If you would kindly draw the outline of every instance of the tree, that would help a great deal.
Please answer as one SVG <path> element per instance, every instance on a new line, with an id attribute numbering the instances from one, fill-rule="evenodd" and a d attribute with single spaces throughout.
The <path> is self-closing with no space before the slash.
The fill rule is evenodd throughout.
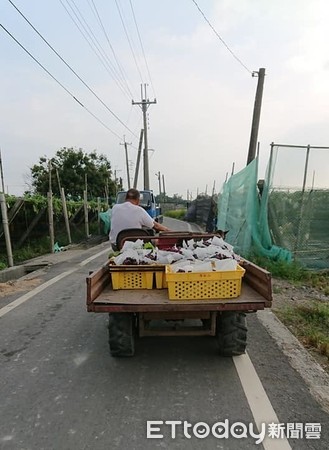
<path id="1" fill-rule="evenodd" d="M 57 151 L 55 157 L 50 159 L 44 156 L 39 158 L 39 163 L 30 168 L 32 180 L 32 189 L 34 194 L 40 194 L 45 196 L 49 190 L 49 169 L 51 176 L 51 185 L 53 194 L 60 197 L 59 183 L 64 189 L 66 194 L 69 198 L 76 199 L 82 198 L 87 180 L 88 194 L 89 197 L 101 197 L 115 195 L 116 189 L 115 182 L 111 179 L 112 175 L 111 165 L 108 159 L 103 154 L 99 155 L 94 151 L 88 154 L 81 149 L 76 150 L 72 148 L 64 147 Z"/>

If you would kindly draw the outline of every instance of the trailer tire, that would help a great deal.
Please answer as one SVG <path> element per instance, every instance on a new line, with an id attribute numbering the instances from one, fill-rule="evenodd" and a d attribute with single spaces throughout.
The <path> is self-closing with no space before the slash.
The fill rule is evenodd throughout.
<path id="1" fill-rule="evenodd" d="M 135 318 L 134 314 L 128 313 L 109 313 L 109 322 L 108 326 L 109 334 L 109 342 L 110 352 L 112 356 L 119 357 L 133 356 L 135 351 L 134 339 L 135 335 Z"/>
<path id="2" fill-rule="evenodd" d="M 246 315 L 245 313 L 230 311 L 225 311 L 217 315 L 216 331 L 216 335 L 219 348 L 219 353 L 223 356 L 237 356 L 245 353 L 247 342 L 247 330 Z"/>

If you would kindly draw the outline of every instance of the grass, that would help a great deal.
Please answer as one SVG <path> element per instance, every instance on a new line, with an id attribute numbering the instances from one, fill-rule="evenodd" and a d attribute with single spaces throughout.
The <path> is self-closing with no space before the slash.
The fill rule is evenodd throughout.
<path id="1" fill-rule="evenodd" d="M 271 272 L 272 277 L 286 280 L 297 288 L 302 286 L 314 289 L 328 297 L 328 300 L 310 300 L 306 303 L 304 302 L 300 304 L 296 303 L 291 305 L 275 309 L 275 313 L 279 318 L 301 342 L 305 347 L 313 350 L 318 354 L 328 359 L 329 363 L 329 270 L 319 272 L 308 270 L 296 262 L 291 262 L 273 261 L 266 258 L 258 257 L 251 257 L 250 260 Z M 273 286 L 273 294 L 282 294 L 282 288 L 279 286 Z M 326 371 L 328 365 L 325 363 Z"/>
<path id="2" fill-rule="evenodd" d="M 164 216 L 166 217 L 175 218 L 173 219 L 183 220 L 186 214 L 186 209 L 179 209 L 177 210 L 169 210 L 165 212 L 164 211 Z"/>
<path id="3" fill-rule="evenodd" d="M 281 294 L 283 290 L 281 287 L 277 286 L 274 285 L 272 288 L 274 294 Z"/>
<path id="4" fill-rule="evenodd" d="M 304 285 L 310 286 L 319 290 L 325 295 L 329 296 L 329 270 L 319 272 L 308 270 L 297 262 L 275 261 L 266 258 L 251 256 L 250 260 L 269 271 L 272 275 L 274 277 L 287 280 L 297 286 Z"/>
<path id="5" fill-rule="evenodd" d="M 40 256 L 50 252 L 49 238 L 43 238 L 37 241 L 32 242 L 17 250 L 13 250 L 13 259 L 15 264 L 18 264 L 38 256 Z M 1 255 L 0 262 L 0 271 L 8 267 L 6 254 Z"/>
<path id="6" fill-rule="evenodd" d="M 305 346 L 314 348 L 319 353 L 329 359 L 329 302 L 314 301 L 307 305 L 299 305 L 295 307 L 286 307 L 276 312 L 278 316 L 304 344 Z"/>
<path id="7" fill-rule="evenodd" d="M 289 280 L 290 281 L 300 281 L 305 280 L 309 276 L 308 274 L 309 272 L 297 262 L 276 261 L 263 257 L 256 256 L 252 255 L 250 258 L 251 261 L 260 266 L 271 272 L 272 276 L 275 277 Z"/>
<path id="8" fill-rule="evenodd" d="M 32 241 L 28 242 L 23 246 L 19 249 L 13 250 L 13 259 L 15 265 L 22 263 L 33 258 L 47 254 L 51 252 L 50 245 L 50 237 L 44 237 L 37 240 Z M 83 242 L 86 239 L 84 227 L 80 229 L 72 228 L 71 233 L 72 242 L 77 243 Z M 56 234 L 55 240 L 60 246 L 64 246 L 68 244 L 66 232 L 60 232 Z M 5 251 L 0 257 L 0 270 L 8 269 L 8 264 L 7 257 Z M 98 235 L 98 227 L 97 223 L 92 223 L 89 227 L 89 232 L 93 235 Z"/>

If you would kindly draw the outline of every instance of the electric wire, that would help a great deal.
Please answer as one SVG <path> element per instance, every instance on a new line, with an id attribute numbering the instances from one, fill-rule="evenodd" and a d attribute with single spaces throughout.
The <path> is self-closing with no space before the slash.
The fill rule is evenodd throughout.
<path id="1" fill-rule="evenodd" d="M 120 139 L 122 138 L 117 134 L 117 133 L 112 130 L 101 120 L 84 105 L 83 106 L 82 102 L 68 89 L 54 76 L 28 51 L 6 28 L 0 23 L 0 27 L 23 49 L 48 75 L 69 95 L 83 108 L 91 115 L 109 131 L 113 134 Z"/>
<path id="2" fill-rule="evenodd" d="M 115 69 L 102 48 L 95 37 L 92 31 L 87 30 L 85 25 L 81 21 L 77 14 L 67 0 L 66 1 L 68 5 L 83 29 L 84 29 L 85 33 L 83 32 L 74 18 L 65 5 L 62 0 L 59 0 L 65 10 L 86 41 L 92 50 L 98 58 L 107 72 L 108 72 L 122 92 L 130 99 L 129 91 L 127 91 L 125 86 L 122 85 L 121 81 L 118 76 Z M 86 33 L 89 36 L 90 42 L 86 36 Z M 90 29 L 89 25 L 86 26 Z M 86 23 L 84 17 L 83 19 Z M 80 16 L 81 14 L 79 10 Z"/>
<path id="3" fill-rule="evenodd" d="M 25 16 L 16 6 L 12 1 L 13 0 L 8 0 L 17 11 L 32 28 L 38 35 L 46 44 L 67 67 L 83 84 L 95 97 L 99 101 L 130 133 L 134 135 L 132 131 L 103 101 L 77 73 L 64 59 L 49 43 L 33 25 Z"/>
<path id="4" fill-rule="evenodd" d="M 121 11 L 119 6 L 117 0 L 115 0 L 115 1 L 120 18 L 129 46 L 132 53 L 133 58 L 138 72 L 142 83 L 143 85 L 143 77 L 140 70 L 139 66 L 136 59 L 135 53 L 132 46 L 131 41 L 129 37 L 127 29 L 125 25 Z"/>
<path id="5" fill-rule="evenodd" d="M 94 44 L 95 46 L 102 55 L 104 59 L 109 65 L 111 69 L 120 82 L 121 82 L 119 75 L 116 70 L 116 69 L 112 63 L 109 59 L 104 49 L 97 38 L 89 25 L 87 21 L 84 17 L 80 9 L 76 3 L 75 0 L 66 0 L 66 2 L 69 6 L 81 25 L 87 33 Z M 74 5 L 75 9 L 78 12 L 75 12 L 73 6 L 72 8 L 72 4 Z"/>
<path id="6" fill-rule="evenodd" d="M 253 72 L 240 60 L 230 48 L 212 25 L 203 12 L 195 0 L 192 0 L 192 1 L 195 5 L 203 17 L 215 34 L 226 48 L 231 54 L 240 64 L 243 68 L 247 70 L 250 74 L 253 74 Z"/>
<path id="7" fill-rule="evenodd" d="M 130 99 L 131 98 L 131 94 L 126 84 L 122 80 L 116 69 L 113 64 L 110 60 L 105 51 L 83 16 L 79 8 L 73 0 L 66 0 L 66 2 L 69 7 L 79 23 L 80 23 L 81 27 L 78 24 L 64 4 L 62 0 L 60 2 L 73 22 L 89 45 L 92 50 L 96 55 L 122 92 Z M 71 1 L 77 11 L 77 13 L 72 6 L 69 2 Z"/>
<path id="8" fill-rule="evenodd" d="M 155 91 L 152 80 L 148 64 L 146 58 L 144 49 L 141 37 L 137 23 L 132 2 L 133 1 L 129 0 L 132 13 L 137 33 L 142 51 L 146 67 L 147 71 L 150 81 L 153 91 L 155 98 L 156 96 Z"/>
<path id="9" fill-rule="evenodd" d="M 131 97 L 132 98 L 133 97 L 125 72 L 118 59 L 115 52 L 105 28 L 95 3 L 94 0 L 88 0 L 89 5 L 95 16 L 95 17 L 99 24 L 102 30 L 110 48 L 117 65 L 122 78 L 123 83 L 124 82 Z M 92 2 L 92 7 L 91 5 Z"/>

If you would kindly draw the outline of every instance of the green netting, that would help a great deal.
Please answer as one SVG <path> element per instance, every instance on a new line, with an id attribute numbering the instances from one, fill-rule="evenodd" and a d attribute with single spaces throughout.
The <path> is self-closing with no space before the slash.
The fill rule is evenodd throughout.
<path id="1" fill-rule="evenodd" d="M 99 213 L 99 218 L 103 221 L 104 225 L 104 233 L 107 234 L 109 233 L 111 226 L 111 215 L 112 209 L 110 208 L 105 212 L 103 212 Z"/>
<path id="2" fill-rule="evenodd" d="M 284 247 L 291 251 L 295 260 L 308 268 L 329 269 L 329 201 L 328 178 L 329 149 L 324 147 L 313 148 L 309 145 L 305 147 L 277 145 L 273 143 L 267 176 L 267 181 L 264 187 L 266 202 L 264 209 L 261 213 L 261 224 L 264 220 L 264 216 L 268 219 L 270 237 L 276 245 Z"/>
<path id="3" fill-rule="evenodd" d="M 253 253 L 276 260 L 280 260 L 291 261 L 291 252 L 283 248 L 273 244 L 272 237 L 269 229 L 267 212 L 268 208 L 268 195 L 271 176 L 272 164 L 269 165 L 261 197 L 257 186 L 258 172 L 258 157 L 246 167 L 238 173 L 231 176 L 229 180 L 224 184 L 222 193 L 219 197 L 218 204 L 217 228 L 223 230 L 230 230 L 225 240 L 234 246 L 236 252 L 244 256 L 247 256 Z"/>

